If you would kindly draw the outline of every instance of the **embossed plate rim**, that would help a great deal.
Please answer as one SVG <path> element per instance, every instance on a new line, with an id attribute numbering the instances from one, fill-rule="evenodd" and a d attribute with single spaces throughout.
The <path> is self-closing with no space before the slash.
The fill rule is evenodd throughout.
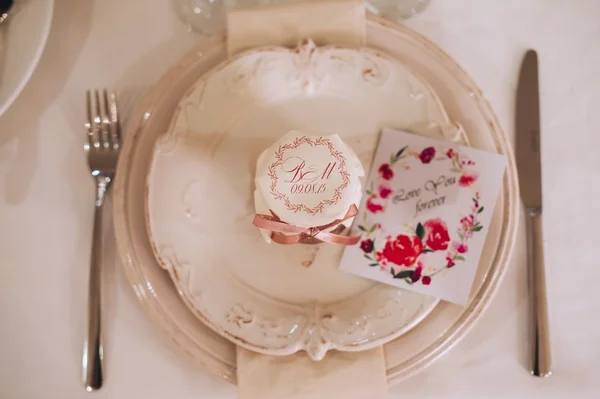
<path id="1" fill-rule="evenodd" d="M 402 324 L 385 330 L 385 334 L 375 339 L 370 338 L 366 333 L 359 343 L 345 344 L 330 337 L 326 340 L 321 334 L 321 329 L 327 330 L 323 325 L 318 329 L 320 334 L 315 337 L 313 333 L 309 333 L 310 339 L 298 339 L 292 343 L 281 346 L 265 338 L 259 342 L 242 336 L 243 331 L 234 331 L 233 327 L 217 321 L 198 305 L 198 298 L 187 290 L 189 271 L 182 266 L 188 262 L 178 258 L 177 254 L 166 255 L 163 246 L 164 242 L 158 242 L 153 231 L 151 212 L 151 186 L 158 157 L 162 155 L 161 147 L 165 145 L 164 138 L 170 138 L 167 146 L 171 152 L 179 143 L 174 137 L 179 134 L 176 127 L 179 116 L 184 110 L 184 104 L 193 98 L 194 103 L 202 102 L 203 95 L 197 98 L 198 92 L 203 93 L 207 86 L 206 83 L 229 67 L 261 54 L 273 55 L 278 59 L 284 59 L 288 56 L 311 57 L 318 53 L 322 56 L 340 51 L 349 53 L 363 60 L 387 62 L 402 73 L 410 76 L 411 80 L 419 83 L 420 87 L 425 90 L 432 101 L 429 106 L 436 112 L 446 126 L 454 126 L 435 92 L 428 83 L 407 65 L 391 55 L 381 51 L 367 47 L 355 49 L 337 45 L 317 46 L 311 40 L 304 40 L 295 48 L 291 49 L 274 46 L 267 46 L 243 52 L 223 61 L 202 76 L 188 88 L 177 106 L 173 117 L 166 132 L 156 140 L 149 173 L 146 178 L 144 211 L 146 225 L 155 257 L 164 269 L 168 271 L 179 294 L 190 311 L 214 331 L 244 348 L 271 355 L 288 355 L 305 349 L 313 359 L 320 360 L 329 349 L 352 352 L 370 349 L 390 341 L 409 331 L 421 322 L 439 303 L 438 299 L 394 289 L 409 297 L 420 297 L 421 301 L 412 315 Z M 244 308 L 243 312 L 254 321 L 254 311 Z M 367 291 L 383 291 L 390 288 L 373 287 Z M 244 325 L 258 329 L 261 323 L 252 323 Z M 301 306 L 304 310 L 297 317 L 306 312 L 309 306 Z M 389 302 L 391 295 L 385 302 Z"/>

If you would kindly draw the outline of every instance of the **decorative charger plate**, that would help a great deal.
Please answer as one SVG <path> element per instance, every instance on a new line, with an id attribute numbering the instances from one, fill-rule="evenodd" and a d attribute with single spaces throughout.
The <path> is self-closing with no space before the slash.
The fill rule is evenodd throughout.
<path id="1" fill-rule="evenodd" d="M 434 298 L 358 278 L 337 270 L 344 247 L 330 244 L 298 245 L 266 244 L 257 228 L 252 223 L 256 212 L 253 198 L 255 165 L 260 153 L 290 130 L 339 135 L 354 151 L 364 165 L 370 165 L 381 128 L 391 126 L 442 139 L 459 137 L 434 92 L 400 62 L 375 50 L 342 48 L 336 46 L 318 47 L 307 39 L 295 49 L 273 47 L 253 50 L 231 58 L 201 78 L 189 90 L 178 105 L 169 129 L 157 142 L 148 179 L 147 222 L 154 251 L 160 263 L 170 274 L 184 300 L 193 312 L 214 330 L 241 346 L 259 352 L 283 356 L 303 349 L 315 360 L 322 359 L 327 350 L 358 351 L 379 345 L 397 337 L 412 327 L 430 312 L 438 301 Z"/>
<path id="2" fill-rule="evenodd" d="M 407 27 L 394 24 L 377 17 L 370 17 L 367 26 L 368 45 L 399 58 L 416 70 L 432 85 L 452 119 L 464 127 L 470 143 L 475 147 L 508 155 L 509 161 L 502 192 L 497 204 L 492 222 L 493 226 L 488 236 L 468 305 L 464 308 L 443 301 L 418 326 L 384 345 L 388 382 L 394 383 L 422 370 L 445 353 L 469 331 L 490 303 L 502 279 L 511 254 L 517 227 L 518 192 L 516 182 L 516 172 L 507 138 L 500 127 L 494 113 L 471 78 L 449 57 L 433 44 Z M 148 94 L 131 121 L 120 159 L 119 170 L 113 189 L 115 226 L 116 237 L 125 273 L 144 309 L 153 321 L 182 352 L 186 353 L 207 371 L 236 383 L 235 345 L 210 329 L 194 315 L 182 301 L 170 277 L 160 266 L 154 257 L 145 226 L 145 214 L 143 208 L 145 181 L 150 165 L 156 140 L 167 130 L 175 109 L 187 90 L 203 75 L 227 58 L 225 36 L 218 36 L 204 42 L 194 49 L 172 68 Z"/>

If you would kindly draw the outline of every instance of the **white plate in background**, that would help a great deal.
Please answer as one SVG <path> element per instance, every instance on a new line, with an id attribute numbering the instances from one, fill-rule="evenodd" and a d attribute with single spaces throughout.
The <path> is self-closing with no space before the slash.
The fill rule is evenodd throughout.
<path id="1" fill-rule="evenodd" d="M 5 22 L 0 25 L 0 116 L 6 111 L 19 95 L 29 80 L 38 63 L 47 41 L 52 21 L 54 5 L 54 0 L 16 0 L 14 6 Z"/>

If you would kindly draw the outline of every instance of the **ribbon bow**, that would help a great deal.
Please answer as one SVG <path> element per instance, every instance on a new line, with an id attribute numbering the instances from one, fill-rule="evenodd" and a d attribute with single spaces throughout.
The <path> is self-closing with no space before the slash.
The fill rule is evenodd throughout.
<path id="1" fill-rule="evenodd" d="M 334 220 L 327 224 L 308 228 L 292 225 L 283 221 L 276 215 L 272 211 L 272 215 L 256 214 L 253 223 L 257 227 L 272 231 L 271 239 L 276 243 L 289 245 L 299 243 L 310 238 L 315 238 L 328 243 L 344 245 L 354 245 L 360 240 L 361 236 L 344 236 L 325 231 L 357 215 L 358 211 L 357 205 L 352 204 L 343 218 Z"/>

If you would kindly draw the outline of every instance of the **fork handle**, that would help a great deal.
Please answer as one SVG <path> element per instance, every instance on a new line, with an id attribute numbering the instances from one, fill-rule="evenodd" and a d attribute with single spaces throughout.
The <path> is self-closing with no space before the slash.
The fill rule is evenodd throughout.
<path id="1" fill-rule="evenodd" d="M 532 354 L 533 358 L 531 371 L 532 375 L 540 377 L 546 377 L 551 375 L 552 371 L 548 313 L 547 302 L 547 295 L 544 256 L 544 245 L 543 236 L 542 213 L 541 209 L 527 209 L 527 230 L 529 251 L 530 257 L 529 262 L 531 281 L 532 321 Z"/>
<path id="2" fill-rule="evenodd" d="M 102 299 L 101 290 L 102 286 L 101 281 L 102 253 L 103 248 L 102 225 L 102 220 L 104 201 L 110 179 L 98 177 L 96 182 L 97 186 L 95 210 L 89 281 L 88 302 L 88 323 L 87 338 L 84 345 L 83 364 L 83 371 L 84 383 L 87 391 L 92 391 L 101 388 L 103 381 L 103 349 L 101 323 L 101 315 Z"/>

